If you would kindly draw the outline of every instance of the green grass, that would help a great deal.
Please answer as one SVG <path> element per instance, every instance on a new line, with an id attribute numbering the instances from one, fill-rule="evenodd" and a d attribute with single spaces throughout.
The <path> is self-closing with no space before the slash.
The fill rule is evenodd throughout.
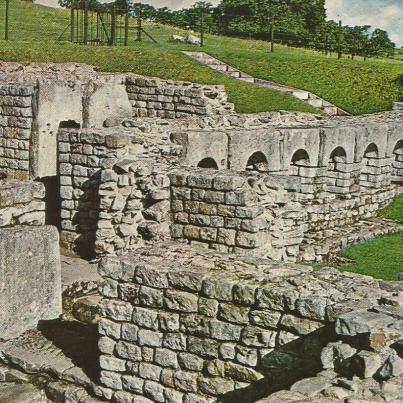
<path id="1" fill-rule="evenodd" d="M 175 30 L 171 28 L 152 25 L 150 31 L 160 42 L 156 45 L 146 40 L 140 44 L 135 44 L 133 40 L 134 35 L 132 31 L 130 44 L 128 48 L 121 47 L 91 46 L 86 47 L 56 40 L 65 31 L 62 39 L 66 40 L 69 32 L 66 28 L 68 24 L 68 11 L 48 8 L 17 0 L 11 0 L 12 8 L 10 26 L 10 42 L 0 41 L 0 60 L 25 63 L 36 62 L 78 62 L 92 64 L 101 71 L 110 72 L 132 72 L 143 75 L 215 85 L 224 85 L 228 93 L 229 101 L 235 104 L 236 111 L 242 113 L 249 113 L 282 110 L 290 110 L 317 113 L 315 109 L 291 96 L 266 89 L 232 79 L 214 71 L 191 60 L 181 53 L 175 46 L 171 46 L 168 42 L 169 37 Z M 3 31 L 3 20 L 0 14 L 0 32 Z M 4 0 L 0 0 L 0 10 L 4 10 Z"/>
<path id="2" fill-rule="evenodd" d="M 403 195 L 399 195 L 399 196 L 395 198 L 393 202 L 391 204 L 381 211 L 381 216 L 388 219 L 391 219 L 400 223 L 403 223 Z M 403 249 L 403 244 L 402 247 Z"/>
<path id="3" fill-rule="evenodd" d="M 377 238 L 368 242 L 356 245 L 341 252 L 340 256 L 353 260 L 354 264 L 340 265 L 339 269 L 343 271 L 348 271 L 373 276 L 371 277 L 387 280 L 397 280 L 398 273 L 403 271 L 403 233 Z"/>
<path id="4" fill-rule="evenodd" d="M 398 273 L 403 272 L 403 233 L 377 238 L 370 241 L 347 248 L 338 255 L 354 261 L 354 263 L 339 266 L 339 270 L 359 273 L 386 280 L 397 280 Z M 388 207 L 381 211 L 381 216 L 403 223 L 403 195 L 399 195 Z"/>
<path id="5" fill-rule="evenodd" d="M 64 32 L 61 39 L 67 41 L 69 12 L 40 6 L 19 0 L 11 0 L 10 42 L 0 41 L 0 59 L 7 61 L 29 62 L 33 61 L 44 62 L 84 62 L 94 65 L 103 71 L 131 72 L 170 79 L 191 81 L 207 84 L 224 84 L 229 94 L 229 100 L 234 103 L 238 112 L 255 112 L 279 110 L 292 110 L 314 112 L 313 108 L 285 94 L 275 92 L 231 79 L 189 60 L 180 50 L 201 50 L 196 46 L 168 43 L 168 39 L 173 33 L 182 34 L 182 30 L 156 24 L 144 24 L 145 28 L 159 41 L 157 45 L 146 39 L 140 44 L 134 42 L 134 20 L 132 23 L 130 48 L 85 47 L 64 42 L 57 44 L 57 38 Z M 350 60 L 345 58 L 340 61 L 333 56 L 327 57 L 317 52 L 303 49 L 296 49 L 277 45 L 275 54 L 269 54 L 267 42 L 213 36 L 207 35 L 205 51 L 257 77 L 308 90 L 314 92 L 340 107 L 354 114 L 361 114 L 391 109 L 392 102 L 401 98 L 401 90 L 395 81 L 403 74 L 403 63 L 395 60 Z M 3 32 L 3 14 L 5 0 L 0 0 L 0 32 Z"/>
<path id="6" fill-rule="evenodd" d="M 316 52 L 277 46 L 275 53 L 269 53 L 267 43 L 256 41 L 243 41 L 234 39 L 222 38 L 217 42 L 209 41 L 206 50 L 213 55 L 238 68 L 247 72 L 253 76 L 274 81 L 283 84 L 311 91 L 347 111 L 355 115 L 376 112 L 384 110 L 390 110 L 394 101 L 399 100 L 403 93 L 396 81 L 403 73 L 403 63 L 395 60 L 366 60 L 360 59 L 352 60 L 345 57 L 339 61 L 334 57 L 327 57 Z"/>

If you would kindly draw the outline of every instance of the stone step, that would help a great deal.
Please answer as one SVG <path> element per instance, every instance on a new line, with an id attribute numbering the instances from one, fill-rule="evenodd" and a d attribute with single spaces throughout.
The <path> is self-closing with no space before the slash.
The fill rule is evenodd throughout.
<path id="1" fill-rule="evenodd" d="M 48 401 L 45 395 L 45 392 L 30 384 L 6 383 L 0 383 L 0 403 L 47 403 Z"/>
<path id="2" fill-rule="evenodd" d="M 309 92 L 305 91 L 293 91 L 292 94 L 295 97 L 301 100 L 305 100 L 309 99 Z"/>
<path id="3" fill-rule="evenodd" d="M 308 99 L 307 103 L 314 107 L 320 109 L 323 107 L 323 101 L 320 99 Z"/>
<path id="4" fill-rule="evenodd" d="M 338 108 L 333 106 L 324 106 L 323 109 L 324 113 L 325 113 L 330 116 L 337 116 L 338 114 Z"/>
<path id="5" fill-rule="evenodd" d="M 265 80 L 255 78 L 232 67 L 219 60 L 214 58 L 203 52 L 182 52 L 189 57 L 200 62 L 217 71 L 220 71 L 233 78 L 246 82 L 254 83 L 257 85 L 277 91 L 287 93 L 305 102 L 331 116 L 341 115 L 348 116 L 349 114 L 329 102 L 322 99 L 311 92 L 290 87 L 280 85 L 276 83 Z"/>

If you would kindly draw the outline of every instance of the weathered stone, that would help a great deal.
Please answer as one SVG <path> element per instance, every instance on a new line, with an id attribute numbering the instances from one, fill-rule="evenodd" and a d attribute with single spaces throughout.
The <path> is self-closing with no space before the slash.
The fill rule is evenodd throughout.
<path id="1" fill-rule="evenodd" d="M 197 373 L 188 372 L 184 371 L 176 371 L 174 374 L 174 383 L 176 388 L 185 392 L 195 392 L 198 390 L 197 383 L 197 377 L 198 377 Z"/>
<path id="2" fill-rule="evenodd" d="M 181 368 L 185 370 L 196 371 L 202 371 L 204 363 L 204 360 L 196 355 L 187 353 L 179 353 L 178 358 L 179 364 Z"/>
<path id="3" fill-rule="evenodd" d="M 154 358 L 155 363 L 163 367 L 167 367 L 176 369 L 178 366 L 177 353 L 171 350 L 167 349 L 156 348 Z"/>
<path id="4" fill-rule="evenodd" d="M 6 339 L 18 336 L 26 330 L 37 326 L 38 322 L 44 320 L 56 319 L 61 313 L 61 271 L 57 230 L 52 227 L 14 227 L 16 228 L 0 229 L 0 307 L 0 329 L 1 337 Z"/>
<path id="5" fill-rule="evenodd" d="M 164 303 L 167 308 L 175 311 L 184 312 L 198 312 L 198 300 L 197 296 L 189 293 L 177 291 L 170 291 L 168 290 L 165 294 Z"/>
<path id="6" fill-rule="evenodd" d="M 143 346 L 158 347 L 162 345 L 162 341 L 163 337 L 162 333 L 159 333 L 151 330 L 141 329 L 138 332 L 138 345 Z"/>

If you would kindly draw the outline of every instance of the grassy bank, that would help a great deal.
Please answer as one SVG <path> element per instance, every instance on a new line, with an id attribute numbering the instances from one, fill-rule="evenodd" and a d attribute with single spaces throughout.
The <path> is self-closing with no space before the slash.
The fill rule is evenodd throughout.
<path id="1" fill-rule="evenodd" d="M 30 62 L 58 62 L 73 61 L 93 64 L 103 71 L 127 71 L 170 79 L 191 81 L 208 84 L 221 84 L 226 86 L 231 102 L 235 103 L 237 112 L 254 112 L 280 110 L 314 111 L 314 109 L 290 96 L 236 81 L 187 59 L 180 51 L 185 50 L 200 51 L 199 47 L 188 45 L 168 43 L 168 40 L 173 33 L 184 34 L 180 30 L 163 25 L 144 23 L 145 29 L 159 42 L 155 44 L 146 38 L 142 43 L 134 43 L 134 21 L 131 22 L 129 48 L 85 47 L 78 45 L 72 45 L 67 42 L 69 32 L 68 27 L 69 14 L 67 10 L 53 9 L 18 0 L 11 0 L 10 42 L 0 42 L 0 59 L 7 61 Z M 393 101 L 400 99 L 401 93 L 396 81 L 403 73 L 403 63 L 395 60 L 352 60 L 345 58 L 341 60 L 308 50 L 290 48 L 278 45 L 274 54 L 269 53 L 267 42 L 206 35 L 205 51 L 257 77 L 308 90 L 314 92 L 340 107 L 354 114 L 361 114 L 390 109 Z M 0 33 L 4 30 L 3 23 L 4 19 L 0 17 Z M 0 0 L 0 10 L 4 11 L 5 0 Z"/>

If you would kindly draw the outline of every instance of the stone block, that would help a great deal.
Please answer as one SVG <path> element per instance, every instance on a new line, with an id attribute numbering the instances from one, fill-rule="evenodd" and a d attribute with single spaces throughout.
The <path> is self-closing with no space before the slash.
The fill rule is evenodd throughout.
<path id="1" fill-rule="evenodd" d="M 55 319 L 62 313 L 61 298 L 61 274 L 59 248 L 59 239 L 56 227 L 19 227 L 0 229 L 0 331 L 1 337 L 6 339 L 15 337 L 27 330 L 36 327 L 39 321 Z"/>

